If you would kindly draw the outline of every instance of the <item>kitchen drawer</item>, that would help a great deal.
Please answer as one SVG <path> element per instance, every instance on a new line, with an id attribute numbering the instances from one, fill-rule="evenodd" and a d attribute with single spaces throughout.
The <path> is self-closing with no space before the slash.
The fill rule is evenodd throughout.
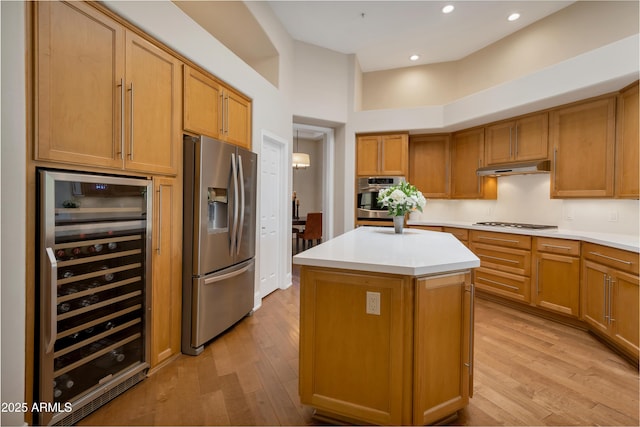
<path id="1" fill-rule="evenodd" d="M 590 243 L 583 243 L 582 252 L 584 258 L 619 270 L 637 274 L 639 273 L 639 254 L 632 252 Z"/>
<path id="2" fill-rule="evenodd" d="M 430 231 L 435 231 L 439 232 L 443 231 L 441 226 L 430 226 L 416 225 L 412 225 L 411 228 L 415 228 Z"/>
<path id="3" fill-rule="evenodd" d="M 474 270 L 474 283 L 476 288 L 482 290 L 498 295 L 522 302 L 530 302 L 530 278 L 508 273 L 480 267 Z"/>
<path id="4" fill-rule="evenodd" d="M 465 229 L 449 227 L 443 227 L 443 231 L 452 234 L 461 241 L 463 242 L 467 242 L 469 238 L 469 230 Z"/>
<path id="5" fill-rule="evenodd" d="M 472 230 L 470 234 L 471 240 L 475 242 L 494 245 L 523 249 L 531 249 L 531 237 L 529 236 L 515 234 Z"/>
<path id="6" fill-rule="evenodd" d="M 526 250 L 516 249 L 478 243 L 471 243 L 471 249 L 474 253 L 481 261 L 481 267 L 486 267 L 502 271 L 525 276 L 530 276 L 531 268 L 531 252 Z"/>
<path id="7" fill-rule="evenodd" d="M 561 239 L 540 237 L 536 237 L 534 240 L 534 246 L 538 252 L 545 252 L 565 255 L 580 256 L 580 241 Z"/>

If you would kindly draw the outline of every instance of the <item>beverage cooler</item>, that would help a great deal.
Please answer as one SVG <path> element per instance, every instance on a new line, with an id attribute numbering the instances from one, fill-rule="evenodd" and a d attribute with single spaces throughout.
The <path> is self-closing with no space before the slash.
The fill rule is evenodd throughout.
<path id="1" fill-rule="evenodd" d="M 50 403 L 51 412 L 39 413 L 36 422 L 40 424 L 72 424 L 142 380 L 149 366 L 148 359 L 149 322 L 147 318 L 150 294 L 150 246 L 151 242 L 152 186 L 151 180 L 42 170 L 38 170 L 39 276 L 38 298 L 39 330 L 37 342 L 38 352 L 34 401 Z"/>

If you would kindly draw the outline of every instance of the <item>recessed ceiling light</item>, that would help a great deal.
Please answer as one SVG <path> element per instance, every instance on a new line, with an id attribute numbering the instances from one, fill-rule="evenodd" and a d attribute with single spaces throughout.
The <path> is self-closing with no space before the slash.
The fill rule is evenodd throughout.
<path id="1" fill-rule="evenodd" d="M 443 7 L 442 12 L 446 14 L 450 13 L 456 8 L 452 5 L 447 5 Z"/>
<path id="2" fill-rule="evenodd" d="M 409 57 L 409 58 L 411 61 L 415 61 L 419 59 L 420 57 L 419 55 L 415 54 L 414 54 Z"/>
<path id="3" fill-rule="evenodd" d="M 508 17 L 508 21 L 514 21 L 520 18 L 520 14 L 518 13 L 513 13 Z"/>

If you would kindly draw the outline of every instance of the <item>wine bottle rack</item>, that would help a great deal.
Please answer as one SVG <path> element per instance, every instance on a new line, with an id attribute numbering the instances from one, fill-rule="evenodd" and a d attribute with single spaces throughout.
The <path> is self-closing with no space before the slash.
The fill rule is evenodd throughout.
<path id="1" fill-rule="evenodd" d="M 133 363 L 140 363 L 143 357 L 144 339 L 144 282 L 145 232 L 139 229 L 114 231 L 110 230 L 92 234 L 82 232 L 72 234 L 67 226 L 66 232 L 52 247 L 57 262 L 56 317 L 56 337 L 53 356 L 53 401 L 65 402 L 72 400 L 96 387 Z"/>

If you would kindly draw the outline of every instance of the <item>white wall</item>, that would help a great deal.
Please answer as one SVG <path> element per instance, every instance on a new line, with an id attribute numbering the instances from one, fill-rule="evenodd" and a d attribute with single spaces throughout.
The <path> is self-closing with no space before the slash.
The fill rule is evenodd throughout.
<path id="1" fill-rule="evenodd" d="M 429 199 L 425 211 L 412 214 L 411 219 L 430 221 L 460 221 L 464 222 L 497 221 L 531 223 L 554 225 L 567 230 L 637 235 L 640 233 L 640 200 L 608 199 L 550 199 L 550 174 L 545 174 L 508 176 L 498 177 L 498 200 L 447 200 Z M 618 219 L 613 221 L 614 216 Z"/>
<path id="2" fill-rule="evenodd" d="M 1 402 L 24 402 L 25 348 L 25 248 L 26 165 L 25 68 L 24 64 L 25 40 L 24 24 L 25 20 L 25 11 L 22 2 L 9 2 L 1 1 L 0 5 L 1 9 L 1 84 L 2 88 L 0 164 L 1 224 L 1 258 L 0 262 L 1 316 Z M 1 412 L 0 423 L 4 425 L 23 425 L 23 414 Z"/>

